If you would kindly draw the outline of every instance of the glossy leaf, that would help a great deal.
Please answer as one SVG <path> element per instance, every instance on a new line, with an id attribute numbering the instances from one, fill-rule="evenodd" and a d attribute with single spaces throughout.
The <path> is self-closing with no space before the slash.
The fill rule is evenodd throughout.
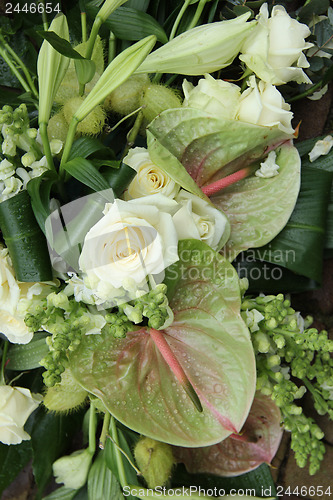
<path id="1" fill-rule="evenodd" d="M 281 230 L 286 224 L 295 205 L 300 185 L 300 159 L 296 148 L 290 145 L 283 145 L 277 152 L 276 163 L 280 166 L 278 175 L 270 178 L 262 178 L 253 176 L 235 183 L 210 199 L 213 203 L 224 211 L 228 217 L 231 225 L 231 234 L 224 251 L 230 260 L 234 259 L 240 252 L 249 248 L 260 247 L 271 241 Z"/>
<path id="2" fill-rule="evenodd" d="M 231 434 L 240 430 L 248 414 L 254 394 L 255 384 L 255 364 L 253 350 L 248 331 L 240 316 L 240 295 L 238 277 L 232 266 L 222 257 L 202 242 L 195 240 L 183 240 L 179 248 L 180 262 L 169 269 L 168 281 L 174 283 L 175 293 L 170 303 L 175 316 L 173 324 L 164 330 L 165 337 L 171 349 L 178 360 L 199 397 L 204 410 L 201 414 L 195 410 L 191 401 L 180 385 L 151 338 L 147 327 L 130 333 L 123 339 L 116 339 L 106 334 L 85 337 L 78 348 L 70 357 L 70 366 L 74 376 L 82 386 L 100 398 L 114 416 L 131 429 L 158 440 L 181 446 L 197 447 L 216 443 Z"/>
<path id="3" fill-rule="evenodd" d="M 168 40 L 165 32 L 159 23 L 150 15 L 135 8 L 121 6 L 112 13 L 104 23 L 114 34 L 116 37 L 122 40 L 126 40 L 137 41 L 149 35 L 155 35 L 158 41 L 165 44 Z M 87 11 L 90 17 L 94 18 L 98 11 L 97 7 L 87 4 Z"/>
<path id="4" fill-rule="evenodd" d="M 81 157 L 86 158 L 91 155 L 98 152 L 107 152 L 110 156 L 112 150 L 106 147 L 101 141 L 94 137 L 82 136 L 77 139 L 73 144 L 71 149 L 68 160 L 71 160 L 77 157 Z"/>
<path id="5" fill-rule="evenodd" d="M 12 345 L 8 353 L 8 359 L 9 361 L 5 368 L 12 370 L 28 370 L 36 368 L 40 368 L 40 361 L 46 356 L 49 351 L 49 348 L 45 340 L 48 334 L 44 332 L 39 332 L 34 334 L 34 336 L 28 344 L 22 344 Z"/>
<path id="6" fill-rule="evenodd" d="M 284 229 L 268 245 L 256 250 L 255 255 L 269 262 L 281 265 L 303 276 L 307 277 L 320 283 L 322 278 L 323 251 L 325 244 L 326 213 L 330 195 L 333 173 L 309 167 L 302 166 L 301 190 L 294 210 Z"/>
<path id="7" fill-rule="evenodd" d="M 46 240 L 35 218 L 31 205 L 30 198 L 26 190 L 23 190 L 13 197 L 0 203 L 0 227 L 13 264 L 17 280 L 25 282 L 44 281 L 52 280 L 53 276 L 47 247 Z"/>
<path id="8" fill-rule="evenodd" d="M 110 187 L 106 180 L 104 178 L 98 171 L 91 162 L 84 158 L 77 157 L 63 164 L 64 171 L 65 170 L 72 176 L 78 180 L 83 184 L 89 187 L 95 191 L 99 191 L 107 189 Z"/>
<path id="9" fill-rule="evenodd" d="M 62 486 L 54 491 L 50 494 L 45 497 L 43 497 L 43 500 L 72 500 L 77 494 L 77 490 L 71 489 L 64 486 Z"/>
<path id="10" fill-rule="evenodd" d="M 213 117 L 204 111 L 188 108 L 182 108 L 164 111 L 149 125 L 148 129 L 153 136 L 181 162 L 194 180 L 201 187 L 226 176 L 252 163 L 263 156 L 267 147 L 288 139 L 287 135 L 276 128 L 258 126 L 235 120 L 220 119 Z"/>
<path id="11" fill-rule="evenodd" d="M 239 437 L 230 436 L 220 443 L 209 447 L 193 448 L 174 448 L 174 454 L 179 462 L 184 462 L 189 473 L 205 473 L 214 474 L 225 477 L 230 476 L 238 476 L 258 467 L 261 463 L 270 463 L 277 451 L 283 432 L 280 424 L 281 420 L 281 416 L 280 411 L 270 397 L 257 393 L 252 406 L 250 412 Z"/>
<path id="12" fill-rule="evenodd" d="M 105 451 L 100 451 L 96 459 L 90 469 L 88 477 L 88 500 L 124 500 L 120 485 L 114 475 L 105 463 Z"/>
<path id="13" fill-rule="evenodd" d="M 41 230 L 45 233 L 45 221 L 50 213 L 50 198 L 51 190 L 57 179 L 56 174 L 51 171 L 46 171 L 40 176 L 34 178 L 29 181 L 27 185 L 27 190 L 31 198 L 31 205 L 36 219 Z"/>

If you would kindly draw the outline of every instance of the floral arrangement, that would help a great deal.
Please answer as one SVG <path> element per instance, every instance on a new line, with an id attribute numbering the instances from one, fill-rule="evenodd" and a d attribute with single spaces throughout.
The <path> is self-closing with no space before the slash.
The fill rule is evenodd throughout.
<path id="1" fill-rule="evenodd" d="M 333 75 L 333 12 L 328 2 L 306 1 L 295 13 L 274 2 L 207 1 L 141 2 L 121 0 L 90 1 L 69 7 L 40 2 L 37 14 L 19 3 L 1 23 L 0 54 L 11 75 L 1 100 L 0 225 L 2 236 L 0 251 L 0 314 L 1 348 L 0 431 L 3 490 L 32 458 L 38 499 L 105 499 L 203 496 L 191 485 L 192 474 L 213 474 L 221 488 L 206 495 L 228 498 L 231 477 L 237 476 L 239 488 L 255 468 L 266 474 L 251 496 L 263 497 L 263 484 L 275 488 L 266 466 L 277 452 L 283 430 L 289 431 L 297 463 L 315 475 L 324 456 L 323 431 L 303 410 L 299 401 L 308 391 L 318 413 L 333 418 L 333 341 L 294 310 L 286 293 L 320 280 L 323 248 L 332 248 L 332 220 L 327 216 L 332 178 L 332 136 L 296 143 L 300 124 L 293 124 L 292 101 L 322 98 Z M 249 269 L 270 270 L 270 275 L 258 284 L 242 263 L 253 251 Z M 70 436 L 80 435 L 80 445 L 69 450 Z M 53 475 L 60 487 L 51 492 L 47 488 Z M 24 40 L 25 53 L 15 50 L 15 40 Z M 29 38 L 33 33 L 39 41 L 37 53 Z"/>

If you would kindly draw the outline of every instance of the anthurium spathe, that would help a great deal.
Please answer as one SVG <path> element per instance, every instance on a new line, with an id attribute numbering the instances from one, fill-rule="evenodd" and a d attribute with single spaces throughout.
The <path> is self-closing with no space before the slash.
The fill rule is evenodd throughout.
<path id="1" fill-rule="evenodd" d="M 231 223 L 231 236 L 228 241 L 226 254 L 231 261 L 243 250 L 264 245 L 273 239 L 284 227 L 296 203 L 300 185 L 300 156 L 291 142 L 291 135 L 284 132 L 277 126 L 262 126 L 224 118 L 217 118 L 199 109 L 184 108 L 165 111 L 150 124 L 147 135 L 149 153 L 154 162 L 184 188 L 200 196 L 194 188 L 199 186 L 203 192 L 210 196 L 210 201 L 225 213 Z M 258 169 L 270 150 L 276 148 L 281 143 L 285 144 L 277 152 L 278 175 L 268 179 L 263 179 L 252 174 Z M 216 184 L 221 191 L 216 192 Z M 230 177 L 233 184 L 229 185 Z"/>
<path id="2" fill-rule="evenodd" d="M 84 337 L 80 346 L 70 357 L 70 368 L 77 381 L 86 389 L 100 398 L 111 413 L 128 427 L 151 438 L 180 446 L 195 447 L 217 443 L 231 434 L 239 432 L 245 421 L 251 406 L 255 389 L 255 361 L 249 333 L 240 315 L 240 293 L 238 277 L 233 267 L 221 256 L 204 243 L 196 240 L 183 240 L 179 246 L 180 261 L 169 268 L 166 280 L 171 298 L 170 305 L 174 313 L 174 324 L 159 332 L 179 365 L 171 361 L 169 355 L 164 353 L 149 328 L 144 327 L 128 333 L 126 338 L 117 339 L 105 334 Z M 187 388 L 193 388 L 202 408 L 195 406 L 181 382 L 182 370 L 188 382 Z"/>
<path id="3" fill-rule="evenodd" d="M 202 473 L 207 473 L 214 474 L 226 477 L 238 476 L 256 468 L 263 463 L 270 463 L 275 455 L 279 446 L 283 432 L 281 425 L 281 414 L 279 409 L 271 398 L 258 392 L 255 397 L 248 417 L 240 435 L 241 436 L 231 436 L 220 443 L 209 447 L 194 448 L 174 448 L 174 455 L 178 461 L 184 463 L 188 471 L 193 474 Z"/>

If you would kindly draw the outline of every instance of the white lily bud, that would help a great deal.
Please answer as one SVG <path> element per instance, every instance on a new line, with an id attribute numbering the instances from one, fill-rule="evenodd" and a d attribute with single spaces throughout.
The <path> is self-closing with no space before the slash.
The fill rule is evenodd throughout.
<path id="1" fill-rule="evenodd" d="M 256 21 L 248 22 L 247 21 L 251 13 L 246 13 L 234 19 L 212 23 L 196 27 L 181 34 L 149 55 L 136 71 L 136 73 L 174 73 L 186 75 L 201 75 L 205 73 L 211 73 L 229 65 L 237 55 L 250 31 L 257 25 Z"/>

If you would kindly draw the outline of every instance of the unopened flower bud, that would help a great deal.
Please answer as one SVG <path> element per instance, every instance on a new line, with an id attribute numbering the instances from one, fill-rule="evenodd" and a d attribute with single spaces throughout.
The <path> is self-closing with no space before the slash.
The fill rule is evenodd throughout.
<path id="1" fill-rule="evenodd" d="M 81 121 L 79 123 L 77 127 L 77 132 L 86 135 L 96 135 L 100 133 L 103 129 L 105 122 L 105 113 L 102 107 L 98 105 Z M 63 108 L 63 114 L 67 123 L 69 124 L 74 115 L 84 101 L 84 97 L 74 97 L 66 102 Z"/>
<path id="2" fill-rule="evenodd" d="M 150 82 L 149 78 L 147 74 L 131 75 L 126 81 L 107 96 L 104 103 L 104 108 L 108 111 L 113 111 L 121 115 L 128 115 L 140 107 L 140 97 L 142 96 L 144 89 Z"/>
<path id="3" fill-rule="evenodd" d="M 145 119 L 148 124 L 159 114 L 163 111 L 173 108 L 180 108 L 182 104 L 180 99 L 171 88 L 161 85 L 153 84 L 149 84 L 146 88 L 142 96 L 141 95 L 140 103 L 143 107 L 143 114 Z"/>
<path id="4" fill-rule="evenodd" d="M 147 437 L 141 437 L 134 450 L 135 459 L 140 470 L 149 488 L 155 488 L 164 485 L 170 476 L 172 468 L 175 462 L 172 452 L 171 446 L 165 443 L 159 442 Z"/>

